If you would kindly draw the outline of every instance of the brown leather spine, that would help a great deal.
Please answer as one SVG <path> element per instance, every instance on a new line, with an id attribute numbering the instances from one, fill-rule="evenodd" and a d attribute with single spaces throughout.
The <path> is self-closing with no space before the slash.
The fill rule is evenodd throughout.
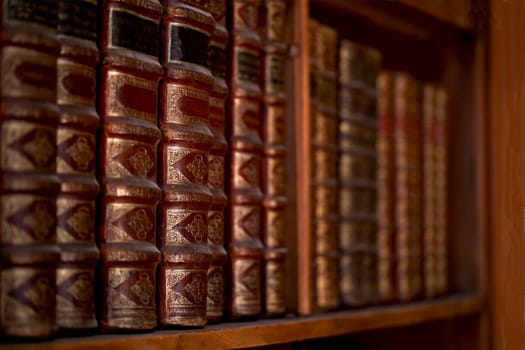
<path id="1" fill-rule="evenodd" d="M 340 258 L 337 233 L 339 224 L 338 213 L 339 208 L 337 161 L 338 154 L 337 131 L 337 57 L 338 34 L 335 29 L 312 20 L 310 24 L 310 41 L 311 57 L 310 68 L 311 74 L 310 78 L 311 94 L 310 119 L 312 133 L 310 137 L 313 162 L 311 178 L 312 194 L 312 216 L 313 248 L 312 267 L 314 271 L 313 291 L 315 310 L 328 310 L 337 308 L 341 302 L 339 288 L 339 268 Z"/>
<path id="2" fill-rule="evenodd" d="M 448 94 L 444 87 L 438 86 L 436 90 L 435 110 L 434 139 L 435 171 L 435 208 L 436 212 L 435 219 L 436 228 L 435 237 L 435 248 L 436 294 L 442 295 L 448 292 L 449 285 L 448 268 L 448 212 L 448 154 L 449 150 L 448 143 L 448 120 L 449 116 L 448 107 Z"/>
<path id="3" fill-rule="evenodd" d="M 227 113 L 226 132 L 229 145 L 227 193 L 229 197 L 227 236 L 226 242 L 229 256 L 228 312 L 233 319 L 258 317 L 262 312 L 261 281 L 263 246 L 261 239 L 262 194 L 260 181 L 262 148 L 261 131 L 261 86 L 260 75 L 261 45 L 260 38 L 256 31 L 258 20 L 258 0 L 229 0 L 228 5 L 228 16 L 227 21 L 230 38 L 227 80 L 230 88 L 230 94 L 227 103 Z"/>
<path id="4" fill-rule="evenodd" d="M 351 307 L 357 307 L 375 303 L 377 299 L 377 267 L 376 232 L 377 228 L 376 213 L 376 150 L 377 128 L 376 110 L 377 104 L 376 79 L 381 57 L 377 50 L 344 39 L 340 42 L 339 72 L 339 183 L 340 187 L 339 208 L 340 221 L 339 232 L 339 243 L 341 258 L 340 268 L 341 278 L 341 296 L 344 304 Z"/>
<path id="5" fill-rule="evenodd" d="M 407 73 L 397 72 L 394 79 L 394 138 L 396 173 L 395 183 L 396 189 L 396 241 L 398 296 L 399 300 L 404 302 L 413 300 L 421 296 L 423 291 L 422 270 L 422 249 L 421 245 L 422 233 L 422 207 L 421 128 L 421 112 L 420 89 L 418 82 Z"/>
<path id="6" fill-rule="evenodd" d="M 208 160 L 208 185 L 213 195 L 213 204 L 208 216 L 208 243 L 212 253 L 212 259 L 208 274 L 207 318 L 209 322 L 218 322 L 223 318 L 225 305 L 224 300 L 225 274 L 224 267 L 227 257 L 227 253 L 224 246 L 225 220 L 225 211 L 227 203 L 227 198 L 225 192 L 225 160 L 227 149 L 227 142 L 225 136 L 225 103 L 228 93 L 228 87 L 225 80 L 226 72 L 228 33 L 226 29 L 226 0 L 210 0 L 210 10 L 216 22 L 215 29 L 211 39 L 209 61 L 211 71 L 214 77 L 214 84 L 210 98 L 210 128 L 214 137 L 212 143 Z"/>
<path id="7" fill-rule="evenodd" d="M 394 73 L 390 71 L 381 71 L 377 83 L 379 96 L 378 101 L 378 125 L 377 148 L 377 214 L 378 226 L 377 239 L 378 269 L 378 297 L 380 302 L 385 303 L 394 302 L 397 298 L 396 260 L 395 231 L 395 175 L 394 144 Z"/>
<path id="8" fill-rule="evenodd" d="M 60 53 L 57 63 L 57 103 L 60 109 L 60 121 L 57 133 L 57 170 L 61 183 L 61 188 L 57 201 L 57 240 L 61 256 L 57 272 L 57 323 L 60 329 L 71 329 L 78 330 L 95 329 L 98 324 L 96 319 L 94 294 L 95 282 L 95 272 L 99 255 L 95 240 L 96 198 L 99 192 L 99 186 L 96 179 L 97 153 L 96 133 L 99 126 L 99 119 L 96 110 L 96 69 L 99 57 L 96 41 L 97 21 L 97 4 L 96 0 L 66 1 L 61 0 L 59 4 L 58 38 L 60 45 Z"/>
<path id="9" fill-rule="evenodd" d="M 161 256 L 156 246 L 156 209 L 161 196 L 161 191 L 157 184 L 157 147 L 160 137 L 157 108 L 158 98 L 158 87 L 162 72 L 158 57 L 159 24 L 162 13 L 162 7 L 157 0 L 109 0 L 102 3 L 99 45 L 101 52 L 100 82 L 98 112 L 103 121 L 99 145 L 99 180 L 102 186 L 102 192 L 99 210 L 99 240 L 102 258 L 100 275 L 101 285 L 100 325 L 103 331 L 116 330 L 150 330 L 157 326 L 155 294 L 156 286 L 156 268 Z"/>
<path id="10" fill-rule="evenodd" d="M 208 68 L 208 58 L 210 38 L 216 24 L 210 13 L 204 10 L 209 8 L 209 1 L 165 1 L 162 35 L 162 53 L 161 60 L 165 70 L 160 99 L 161 109 L 160 127 L 162 134 L 160 149 L 161 166 L 160 183 L 163 190 L 159 244 L 162 256 L 159 274 L 159 302 L 158 317 L 160 326 L 203 326 L 207 320 L 207 276 L 212 256 L 208 244 L 208 215 L 213 203 L 213 197 L 208 185 L 208 160 L 213 136 L 210 130 L 210 95 L 213 85 L 213 78 Z"/>
<path id="11" fill-rule="evenodd" d="M 264 310 L 265 314 L 271 316 L 282 315 L 286 310 L 285 290 L 286 280 L 286 271 L 285 266 L 287 250 L 285 246 L 285 214 L 287 201 L 285 180 L 286 156 L 285 136 L 286 132 L 286 71 L 287 46 L 284 40 L 284 28 L 287 5 L 284 0 L 264 0 L 259 11 L 264 19 L 259 24 L 259 33 L 263 41 L 262 73 L 263 93 L 263 116 L 262 135 L 264 151 L 262 165 L 262 189 L 265 196 L 263 203 L 262 228 L 262 235 L 265 248 L 265 256 L 263 268 L 263 288 Z"/>
<path id="12" fill-rule="evenodd" d="M 1 57 L 0 70 L 1 81 L 0 128 L 0 190 L 1 260 L 0 331 L 3 337 L 18 337 L 39 338 L 48 337 L 56 331 L 56 266 L 59 258 L 56 243 L 56 200 L 59 187 L 56 169 L 58 109 L 56 105 L 56 61 L 58 50 L 56 36 L 58 1 L 39 1 L 3 1 L 1 23 L 2 36 L 0 46 Z"/>
<path id="13" fill-rule="evenodd" d="M 423 136 L 422 140 L 423 162 L 422 166 L 423 176 L 423 247 L 423 272 L 424 292 L 425 298 L 431 298 L 437 296 L 436 245 L 436 168 L 435 145 L 434 132 L 436 121 L 436 86 L 428 83 L 423 86 L 422 112 L 423 120 L 422 126 Z"/>

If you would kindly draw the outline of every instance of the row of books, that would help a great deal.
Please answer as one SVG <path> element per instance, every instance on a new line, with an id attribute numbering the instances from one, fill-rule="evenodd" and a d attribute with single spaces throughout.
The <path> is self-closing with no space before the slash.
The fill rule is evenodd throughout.
<path id="1" fill-rule="evenodd" d="M 311 224 L 313 247 L 312 256 L 313 296 L 312 305 L 319 310 L 329 310 L 341 307 L 359 307 L 379 303 L 407 302 L 424 297 L 433 297 L 447 293 L 447 148 L 446 144 L 447 94 L 443 88 L 435 84 L 419 82 L 406 72 L 382 70 L 382 56 L 378 50 L 339 37 L 337 30 L 312 19 L 309 24 L 310 40 L 310 144 L 312 164 L 311 184 L 312 204 Z"/>
<path id="2" fill-rule="evenodd" d="M 284 244 L 286 196 L 285 185 L 285 67 L 287 52 L 284 28 L 287 4 L 284 0 L 163 0 L 3 0 L 1 18 L 0 201 L 1 283 L 0 304 L 0 330 L 3 337 L 43 338 L 61 331 L 111 331 L 150 330 L 157 327 L 192 326 L 229 319 L 255 318 L 262 314 L 279 316 L 285 312 L 284 289 L 286 249 Z"/>

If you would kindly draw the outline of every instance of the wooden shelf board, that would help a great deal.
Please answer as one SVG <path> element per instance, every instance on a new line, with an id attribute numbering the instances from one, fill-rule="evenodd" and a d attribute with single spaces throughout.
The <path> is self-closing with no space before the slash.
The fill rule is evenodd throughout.
<path id="1" fill-rule="evenodd" d="M 346 334 L 377 329 L 406 326 L 431 321 L 452 319 L 461 316 L 478 313 L 485 308 L 485 297 L 469 294 L 458 294 L 439 299 L 400 305 L 373 307 L 360 310 L 345 310 L 305 317 L 294 317 L 246 322 L 224 323 L 195 330 L 163 330 L 142 334 L 124 334 L 98 335 L 89 337 L 56 339 L 52 341 L 28 344 L 8 344 L 0 345 L 0 349 L 21 350 L 99 350 L 103 349 L 120 350 L 158 350 L 209 349 L 234 349 L 293 342 L 317 338 L 338 336 Z"/>
<path id="2" fill-rule="evenodd" d="M 445 28 L 471 33 L 475 31 L 474 23 L 470 14 L 469 9 L 445 4 L 433 3 L 429 1 L 411 0 L 381 1 L 355 0 L 350 1 L 346 0 L 311 0 L 310 3 L 318 8 L 326 9 L 331 12 L 335 11 L 341 13 L 350 13 L 365 18 L 375 26 L 396 32 L 423 40 L 428 39 L 436 30 L 435 24 L 439 24 L 442 29 Z"/>
<path id="3" fill-rule="evenodd" d="M 457 27 L 463 30 L 469 31 L 473 30 L 474 25 L 471 17 L 469 13 L 470 9 L 468 8 L 461 8 L 455 7 L 449 4 L 440 3 L 428 1 L 414 0 L 396 0 L 400 3 L 408 7 L 410 7 L 418 11 L 434 18 L 438 20 Z"/>

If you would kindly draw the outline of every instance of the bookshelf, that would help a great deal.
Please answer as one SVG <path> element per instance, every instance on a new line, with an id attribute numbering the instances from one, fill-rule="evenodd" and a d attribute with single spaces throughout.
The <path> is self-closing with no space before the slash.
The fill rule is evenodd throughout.
<path id="1" fill-rule="evenodd" d="M 445 321 L 460 317 L 474 315 L 485 307 L 484 298 L 467 295 L 457 295 L 432 302 L 424 301 L 411 304 L 372 308 L 354 311 L 339 311 L 327 314 L 321 314 L 310 317 L 299 317 L 270 320 L 262 320 L 255 322 L 238 322 L 207 326 L 206 329 L 182 331 L 163 330 L 148 334 L 118 335 L 105 335 L 72 339 L 60 339 L 45 344 L 11 345 L 13 350 L 47 349 L 51 350 L 84 349 L 94 349 L 135 350 L 147 348 L 153 350 L 170 348 L 179 349 L 238 349 L 290 343 L 321 338 L 341 336 L 355 332 L 371 331 L 388 327 L 403 327 L 431 321 Z"/>
<path id="2" fill-rule="evenodd" d="M 403 0 L 393 1 L 291 0 L 287 18 L 289 38 L 292 43 L 288 63 L 288 101 L 287 149 L 289 160 L 287 164 L 287 187 L 289 202 L 286 213 L 288 258 L 287 301 L 289 312 L 285 317 L 244 322 L 229 322 L 188 330 L 160 330 L 149 333 L 94 335 L 23 344 L 1 344 L 0 348 L 17 350 L 44 349 L 54 350 L 83 349 L 236 349 L 256 347 L 295 348 L 302 345 L 306 349 L 315 347 L 315 340 L 356 335 L 355 341 L 360 342 L 359 334 L 384 335 L 396 340 L 396 329 L 400 334 L 411 327 L 424 326 L 429 336 L 439 336 L 441 327 L 431 327 L 437 321 L 441 326 L 462 323 L 460 329 L 468 329 L 468 339 L 460 342 L 467 349 L 486 349 L 489 339 L 488 317 L 489 305 L 488 289 L 489 283 L 488 249 L 489 245 L 489 186 L 487 153 L 488 116 L 487 105 L 487 34 L 479 30 L 466 6 L 453 6 L 448 2 Z M 451 160 L 450 195 L 451 230 L 449 236 L 451 294 L 439 298 L 394 305 L 377 305 L 362 309 L 337 311 L 312 315 L 310 285 L 312 278 L 309 267 L 311 243 L 309 217 L 311 202 L 308 170 L 311 166 L 309 158 L 309 124 L 305 122 L 309 113 L 309 92 L 308 21 L 310 17 L 332 24 L 346 37 L 379 48 L 393 68 L 410 70 L 415 76 L 444 84 L 453 96 L 450 110 L 454 112 L 451 138 L 453 153 Z M 440 340 L 443 347 L 461 344 L 450 336 Z M 369 345 L 373 349 L 387 349 L 388 343 Z"/>

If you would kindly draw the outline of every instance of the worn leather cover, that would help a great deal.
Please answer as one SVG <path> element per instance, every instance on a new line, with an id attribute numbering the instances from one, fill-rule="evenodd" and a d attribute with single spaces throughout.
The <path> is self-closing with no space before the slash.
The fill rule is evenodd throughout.
<path id="1" fill-rule="evenodd" d="M 262 110 L 263 119 L 262 128 L 263 150 L 262 175 L 262 188 L 264 195 L 262 221 L 262 235 L 265 248 L 265 255 L 263 267 L 263 306 L 265 314 L 271 316 L 282 315 L 286 310 L 286 263 L 287 249 L 285 245 L 286 219 L 286 159 L 286 81 L 287 47 L 284 36 L 284 29 L 287 4 L 284 0 L 268 0 L 261 2 L 259 11 L 262 15 L 259 24 L 259 33 L 263 41 L 262 68 L 263 105 Z"/>
<path id="2" fill-rule="evenodd" d="M 162 60 L 165 70 L 160 99 L 161 111 L 160 125 L 162 133 L 160 152 L 161 169 L 160 184 L 163 191 L 159 245 L 162 255 L 159 277 L 159 325 L 164 326 L 203 326 L 207 321 L 207 276 L 212 256 L 208 243 L 208 217 L 214 198 L 208 186 L 209 159 L 213 136 L 210 129 L 210 96 L 214 81 L 208 67 L 208 58 L 211 35 L 215 29 L 213 16 L 204 9 L 209 9 L 209 1 L 191 2 L 164 1 L 165 11 L 162 29 Z"/>
<path id="3" fill-rule="evenodd" d="M 397 284 L 398 290 L 398 297 L 400 301 L 410 301 L 422 296 L 423 289 L 422 272 L 422 205 L 422 126 L 421 91 L 419 83 L 407 73 L 401 72 L 396 72 L 394 79 L 394 143 L 396 171 L 395 181 L 396 193 L 396 203 L 395 207 L 396 223 Z"/>
<path id="4" fill-rule="evenodd" d="M 157 205 L 161 196 L 161 191 L 157 184 L 157 171 L 158 167 L 157 148 L 160 138 L 160 131 L 158 127 L 158 88 L 162 70 L 159 60 L 159 24 L 162 13 L 162 7 L 157 0 L 111 0 L 102 2 L 99 44 L 102 63 L 100 68 L 99 85 L 98 111 L 103 122 L 99 142 L 99 178 L 102 188 L 99 212 L 99 240 L 102 260 L 101 267 L 100 325 L 103 331 L 114 330 L 149 330 L 157 326 L 156 307 L 156 268 L 160 259 L 160 254 L 156 246 L 157 216 Z"/>
<path id="5" fill-rule="evenodd" d="M 37 4 L 31 1 L 3 1 L 1 23 L 2 34 L 0 48 L 2 59 L 0 65 L 1 84 L 0 127 L 0 204 L 1 258 L 0 329 L 3 337 L 46 338 L 56 332 L 56 267 L 59 256 L 56 244 L 58 179 L 56 171 L 58 109 L 56 105 L 57 70 L 56 63 L 58 48 L 56 37 L 58 1 L 42 1 Z"/>
<path id="6" fill-rule="evenodd" d="M 96 319 L 94 291 L 95 285 L 95 271 L 100 253 L 95 243 L 96 198 L 99 192 L 99 186 L 95 175 L 97 164 L 97 146 L 96 135 L 99 125 L 99 119 L 96 110 L 96 92 L 97 84 L 96 69 L 100 54 L 96 45 L 97 31 L 97 2 L 93 0 L 59 1 L 58 39 L 60 44 L 60 54 L 57 61 L 57 103 L 60 109 L 60 121 L 57 133 L 57 170 L 61 183 L 61 188 L 57 201 L 57 242 L 59 246 L 61 259 L 57 271 L 57 323 L 59 328 L 79 330 L 95 329 L 98 324 Z"/>
<path id="7" fill-rule="evenodd" d="M 225 223 L 225 213 L 227 202 L 225 191 L 225 170 L 227 146 L 225 135 L 225 122 L 226 116 L 225 103 L 228 93 L 228 87 L 225 80 L 226 76 L 228 32 L 226 28 L 226 0 L 210 0 L 210 11 L 215 20 L 215 29 L 211 39 L 209 55 L 210 69 L 214 77 L 214 83 L 210 98 L 210 126 L 213 136 L 208 162 L 208 185 L 213 195 L 213 203 L 208 215 L 208 242 L 212 255 L 211 265 L 208 271 L 207 306 L 207 316 L 208 322 L 218 322 L 223 318 L 225 305 L 225 272 L 224 267 L 227 255 L 224 245 Z"/>
<path id="8" fill-rule="evenodd" d="M 228 265 L 228 303 L 227 308 L 231 319 L 258 317 L 262 311 L 262 264 L 264 251 L 261 236 L 262 204 L 263 196 L 261 186 L 261 164 L 262 158 L 261 119 L 261 40 L 256 31 L 259 17 L 259 0 L 233 0 L 228 2 L 228 16 L 227 20 L 230 37 L 228 52 L 228 75 L 227 79 L 230 89 L 227 106 L 226 133 L 229 147 L 227 179 L 228 210 L 226 246 L 229 254 Z"/>
<path id="9" fill-rule="evenodd" d="M 340 277 L 339 270 L 340 255 L 337 236 L 339 221 L 338 159 L 337 116 L 337 56 L 338 34 L 335 29 L 312 20 L 310 24 L 310 48 L 311 52 L 310 61 L 310 114 L 311 131 L 310 140 L 312 156 L 312 172 L 311 176 L 312 206 L 311 216 L 313 251 L 312 257 L 313 279 L 313 304 L 315 310 L 328 310 L 337 308 L 341 303 L 339 288 Z"/>

